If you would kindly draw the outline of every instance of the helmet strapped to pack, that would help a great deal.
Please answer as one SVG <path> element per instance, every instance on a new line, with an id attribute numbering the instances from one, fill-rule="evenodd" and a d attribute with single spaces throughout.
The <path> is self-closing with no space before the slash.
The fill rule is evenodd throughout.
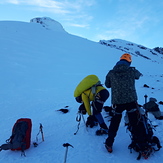
<path id="1" fill-rule="evenodd" d="M 120 60 L 125 60 L 129 62 L 132 62 L 131 57 L 131 55 L 127 53 L 124 53 L 120 58 Z"/>

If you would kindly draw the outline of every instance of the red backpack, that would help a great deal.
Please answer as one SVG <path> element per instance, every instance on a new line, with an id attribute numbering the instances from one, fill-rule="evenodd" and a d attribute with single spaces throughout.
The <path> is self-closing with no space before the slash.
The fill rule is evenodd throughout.
<path id="1" fill-rule="evenodd" d="M 31 137 L 32 123 L 31 119 L 27 118 L 20 118 L 22 119 L 18 119 L 14 125 L 12 129 L 12 134 L 9 139 L 6 140 L 6 144 L 2 144 L 0 147 L 0 151 L 3 150 L 9 150 L 9 149 L 13 151 L 17 150 L 21 150 L 23 152 L 20 154 L 25 156 L 25 154 L 24 150 L 29 148 L 31 143 Z"/>
<path id="2" fill-rule="evenodd" d="M 24 151 L 24 150 L 29 148 L 31 143 L 31 137 L 32 123 L 31 119 L 27 118 L 20 118 L 22 119 L 18 119 L 14 125 L 12 131 L 12 136 L 10 138 L 10 143 L 15 143 L 17 140 L 18 139 L 20 140 L 21 138 L 21 143 L 20 147 L 10 149 L 14 151 L 15 150 L 20 150 Z"/>

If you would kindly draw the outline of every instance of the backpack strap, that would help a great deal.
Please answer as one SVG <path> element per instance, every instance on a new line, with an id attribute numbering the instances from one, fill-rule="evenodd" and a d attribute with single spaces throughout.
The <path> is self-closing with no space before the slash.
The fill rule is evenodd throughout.
<path id="1" fill-rule="evenodd" d="M 99 81 L 91 87 L 91 91 L 93 95 L 93 99 L 95 100 L 96 93 L 97 87 L 98 86 L 102 85 L 101 82 L 102 81 Z"/>
<path id="2" fill-rule="evenodd" d="M 138 160 L 142 159 L 141 158 L 141 152 L 139 152 L 137 159 Z"/>

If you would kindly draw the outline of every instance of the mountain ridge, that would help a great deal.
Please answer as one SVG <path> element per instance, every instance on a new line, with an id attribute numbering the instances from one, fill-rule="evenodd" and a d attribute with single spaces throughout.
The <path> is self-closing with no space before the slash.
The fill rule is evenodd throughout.
<path id="1" fill-rule="evenodd" d="M 140 56 L 146 59 L 152 60 L 154 62 L 160 62 L 155 60 L 151 57 L 153 56 L 157 56 L 161 59 L 163 59 L 163 56 L 161 55 L 163 51 L 162 52 L 162 48 L 157 48 L 159 47 L 152 49 L 148 48 L 142 45 L 139 45 L 135 43 L 129 41 L 118 39 L 113 39 L 109 40 L 100 40 L 99 43 L 103 45 L 108 46 L 112 48 L 114 48 L 124 52 L 125 53 L 129 53 L 135 56 Z M 138 50 L 135 50 L 136 49 Z"/>

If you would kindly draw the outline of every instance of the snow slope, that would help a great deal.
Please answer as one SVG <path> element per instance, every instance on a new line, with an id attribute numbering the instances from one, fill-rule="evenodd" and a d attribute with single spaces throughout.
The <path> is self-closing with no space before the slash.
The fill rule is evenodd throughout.
<path id="1" fill-rule="evenodd" d="M 129 53 L 135 56 L 141 56 L 145 58 L 153 61 L 154 62 L 163 63 L 163 55 L 161 55 L 162 53 L 162 48 L 156 47 L 159 48 L 160 52 L 159 54 L 159 52 L 154 49 L 156 48 L 152 49 L 148 48 L 142 45 L 138 45 L 134 43 L 127 41 L 119 39 L 113 39 L 111 40 L 100 40 L 99 43 L 101 43 L 103 45 L 110 46 L 111 48 L 115 48 L 119 50 L 120 50 L 125 53 Z"/>
<path id="2" fill-rule="evenodd" d="M 136 162 L 137 153 L 131 154 L 127 147 L 130 143 L 130 139 L 122 120 L 114 146 L 114 152 L 110 155 L 104 147 L 104 143 L 107 136 L 95 136 L 95 132 L 99 127 L 92 128 L 87 131 L 82 120 L 78 134 L 74 135 L 77 129 L 76 115 L 79 105 L 74 99 L 73 92 L 78 83 L 86 76 L 90 74 L 95 74 L 100 78 L 102 83 L 104 83 L 106 74 L 115 64 L 123 53 L 121 50 L 96 43 L 80 37 L 69 34 L 63 30 L 61 25 L 55 25 L 55 21 L 50 22 L 50 28 L 47 28 L 38 23 L 32 22 L 28 23 L 11 21 L 0 21 L 0 74 L 1 78 L 0 83 L 0 106 L 1 110 L 0 119 L 0 144 L 3 144 L 10 137 L 12 126 L 18 118 L 26 117 L 31 118 L 33 123 L 32 134 L 32 142 L 35 141 L 39 128 L 39 123 L 43 123 L 43 128 L 45 141 L 35 148 L 32 144 L 30 149 L 26 150 L 26 157 L 21 157 L 20 152 L 6 151 L 0 151 L 0 162 L 19 163 L 34 163 L 59 163 L 64 162 L 64 157 L 66 148 L 62 145 L 69 142 L 74 148 L 69 147 L 68 154 L 67 163 L 104 163 L 108 162 L 112 163 L 127 162 L 133 163 Z M 144 104 L 144 95 L 146 94 L 150 97 L 154 97 L 163 102 L 162 96 L 163 92 L 163 75 L 162 70 L 163 64 L 157 56 L 153 56 L 157 63 L 143 57 L 133 55 L 133 59 L 132 66 L 135 66 L 139 71 L 143 73 L 143 77 L 136 82 L 136 86 L 140 104 Z M 155 120 L 153 116 L 149 115 L 154 124 L 159 124 L 154 134 L 159 137 L 161 142 L 163 143 L 162 121 Z M 154 154 L 147 160 L 151 163 L 159 162 L 163 159 L 162 150 Z M 70 111 L 66 114 L 56 111 L 67 106 Z M 109 97 L 105 105 L 111 106 Z M 144 83 L 150 86 L 148 88 L 143 88 Z M 161 110 L 163 110 L 163 105 L 159 105 Z M 109 125 L 108 119 L 105 118 L 106 123 Z M 41 141 L 41 137 L 39 134 L 39 141 Z M 106 116 L 106 114 L 103 110 L 103 115 Z M 141 162 L 148 161 L 142 159 Z M 87 115 L 83 116 L 86 120 Z"/>

